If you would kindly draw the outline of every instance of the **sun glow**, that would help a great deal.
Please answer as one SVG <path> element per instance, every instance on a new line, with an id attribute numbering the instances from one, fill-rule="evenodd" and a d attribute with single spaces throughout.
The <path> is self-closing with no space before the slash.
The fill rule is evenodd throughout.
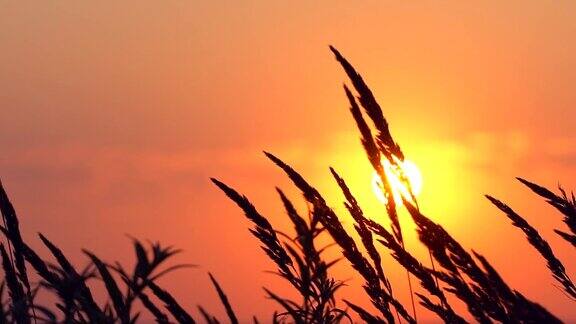
<path id="1" fill-rule="evenodd" d="M 402 197 L 404 197 L 408 200 L 412 200 L 412 195 L 417 196 L 419 195 L 422 189 L 422 176 L 417 166 L 412 162 L 408 160 L 400 161 L 399 159 L 396 166 L 386 159 L 382 159 L 382 163 L 383 169 L 391 187 L 394 200 L 397 204 L 402 204 Z M 375 172 L 374 173 L 372 183 L 374 192 L 377 197 L 382 203 L 386 203 L 387 200 L 383 190 L 382 182 L 379 175 Z"/>

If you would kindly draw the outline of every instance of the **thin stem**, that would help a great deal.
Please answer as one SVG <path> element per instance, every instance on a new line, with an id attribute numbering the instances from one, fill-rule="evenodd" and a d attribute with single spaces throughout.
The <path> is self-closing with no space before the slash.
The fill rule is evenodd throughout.
<path id="1" fill-rule="evenodd" d="M 414 320 L 417 322 L 417 316 L 414 298 L 414 295 L 411 281 L 411 277 L 410 273 L 407 268 L 406 270 L 407 278 L 409 289 L 410 294 L 411 302 L 413 313 Z M 404 243 L 405 242 L 401 241 L 401 245 L 404 250 L 406 250 L 405 247 Z"/>

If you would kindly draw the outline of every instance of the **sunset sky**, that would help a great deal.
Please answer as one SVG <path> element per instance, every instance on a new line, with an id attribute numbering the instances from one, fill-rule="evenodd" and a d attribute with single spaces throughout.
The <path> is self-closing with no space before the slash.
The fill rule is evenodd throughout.
<path id="1" fill-rule="evenodd" d="M 569 190 L 576 186 L 576 41 L 576 1 L 414 1 L 204 1 L 0 1 L 0 177 L 18 211 L 25 238 L 36 248 L 43 249 L 35 234 L 40 231 L 61 247 L 79 266 L 88 262 L 80 248 L 90 249 L 107 261 L 133 262 L 129 236 L 161 242 L 185 250 L 173 262 L 195 263 L 199 268 L 180 270 L 160 281 L 195 314 L 198 303 L 217 314 L 224 314 L 206 273 L 210 270 L 219 280 L 242 319 L 248 320 L 253 313 L 266 322 L 279 306 L 264 297 L 263 285 L 284 294 L 289 290 L 274 276 L 263 271 L 275 269 L 248 231 L 250 225 L 239 209 L 208 180 L 214 176 L 244 193 L 280 229 L 291 230 L 273 186 L 282 187 L 295 202 L 301 198 L 282 172 L 266 159 L 261 150 L 272 152 L 297 169 L 325 195 L 350 230 L 353 222 L 342 206 L 343 198 L 327 167 L 332 166 L 347 180 L 366 213 L 388 225 L 385 210 L 371 190 L 372 171 L 365 156 L 341 85 L 349 81 L 327 47 L 333 44 L 352 62 L 373 90 L 406 156 L 420 168 L 424 184 L 419 200 L 422 210 L 468 247 L 486 256 L 510 284 L 567 321 L 576 319 L 574 304 L 558 289 L 538 253 L 530 248 L 522 233 L 482 196 L 488 193 L 507 202 L 530 221 L 553 246 L 571 274 L 576 276 L 575 251 L 552 231 L 565 228 L 561 216 L 514 179 L 518 175 L 555 189 L 559 183 Z M 334 269 L 333 276 L 348 281 L 340 296 L 368 305 L 355 273 L 344 260 Z M 383 261 L 401 301 L 408 302 L 404 271 L 388 257 Z M 407 247 L 427 263 L 427 258 L 407 214 L 400 215 L 407 232 Z M 340 257 L 337 247 L 328 252 L 329 257 Z M 424 319 L 435 318 L 420 308 Z"/>

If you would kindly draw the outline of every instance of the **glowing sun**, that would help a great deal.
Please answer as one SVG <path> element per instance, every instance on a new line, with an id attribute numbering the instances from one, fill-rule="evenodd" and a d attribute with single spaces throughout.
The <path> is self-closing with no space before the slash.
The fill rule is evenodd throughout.
<path id="1" fill-rule="evenodd" d="M 401 161 L 397 161 L 397 166 L 393 165 L 387 160 L 383 158 L 382 165 L 391 187 L 394 200 L 398 204 L 402 204 L 402 197 L 404 197 L 411 202 L 412 198 L 410 191 L 411 189 L 413 196 L 418 196 L 422 189 L 422 176 L 417 166 L 412 162 L 408 160 Z M 374 193 L 381 202 L 386 203 L 386 198 L 382 186 L 382 182 L 378 174 L 374 172 L 372 183 Z"/>

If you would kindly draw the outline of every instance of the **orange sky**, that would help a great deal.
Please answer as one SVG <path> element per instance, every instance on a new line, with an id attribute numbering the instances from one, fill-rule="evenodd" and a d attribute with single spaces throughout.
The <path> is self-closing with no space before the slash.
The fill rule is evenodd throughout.
<path id="1" fill-rule="evenodd" d="M 561 218 L 513 179 L 517 175 L 553 187 L 559 182 L 572 189 L 576 179 L 576 132 L 573 127 L 576 77 L 576 3 L 572 1 L 485 1 L 473 4 L 456 1 L 428 1 L 406 4 L 395 1 L 365 1 L 355 4 L 345 1 L 154 1 L 48 2 L 0 0 L 0 175 L 19 212 L 26 239 L 39 247 L 35 232 L 42 231 L 80 264 L 87 262 L 79 247 L 90 248 L 107 260 L 131 261 L 130 241 L 125 234 L 175 245 L 185 250 L 176 261 L 198 263 L 201 268 L 176 272 L 162 283 L 191 309 L 199 302 L 215 313 L 222 312 L 205 272 L 214 272 L 241 316 L 270 314 L 277 306 L 264 298 L 262 286 L 283 288 L 273 276 L 262 272 L 273 268 L 250 235 L 241 212 L 207 180 L 214 175 L 246 194 L 280 229 L 288 224 L 273 188 L 278 184 L 295 199 L 299 196 L 282 174 L 260 154 L 263 149 L 273 152 L 300 171 L 326 195 L 348 225 L 352 222 L 341 206 L 341 196 L 327 169 L 331 164 L 345 177 L 369 214 L 384 213 L 370 189 L 371 176 L 341 85 L 347 80 L 326 46 L 333 43 L 358 69 L 376 94 L 407 157 L 419 166 L 425 182 L 419 202 L 431 218 L 439 222 L 467 246 L 487 256 L 513 286 L 558 314 L 564 320 L 576 319 L 574 306 L 556 287 L 543 262 L 518 231 L 481 196 L 488 192 L 517 208 L 555 248 L 572 275 L 576 265 L 572 250 L 551 231 L 562 227 Z M 333 273 L 341 279 L 352 279 L 342 293 L 352 300 L 365 301 L 346 261 Z M 389 258 L 384 260 L 397 291 L 405 291 L 404 273 Z M 406 244 L 423 257 L 413 232 Z"/>

